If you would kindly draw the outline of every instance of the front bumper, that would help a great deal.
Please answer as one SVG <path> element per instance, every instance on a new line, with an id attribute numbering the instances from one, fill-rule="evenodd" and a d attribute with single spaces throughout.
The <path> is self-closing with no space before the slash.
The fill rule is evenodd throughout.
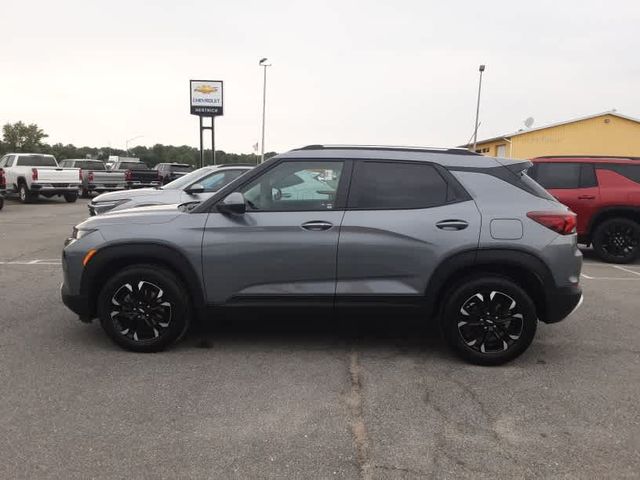
<path id="1" fill-rule="evenodd" d="M 63 282 L 60 289 L 61 293 L 61 297 L 64 305 L 79 316 L 80 320 L 86 323 L 90 322 L 92 318 L 88 298 L 81 295 L 74 295 L 70 293 L 65 283 Z"/>
<path id="2" fill-rule="evenodd" d="M 547 293 L 546 310 L 544 318 L 540 319 L 546 323 L 556 323 L 570 316 L 582 304 L 583 298 L 582 290 L 579 285 L 559 288 Z"/>

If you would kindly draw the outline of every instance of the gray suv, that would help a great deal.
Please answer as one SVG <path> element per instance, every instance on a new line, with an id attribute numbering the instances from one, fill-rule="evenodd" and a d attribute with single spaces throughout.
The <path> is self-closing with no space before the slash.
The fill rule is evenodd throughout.
<path id="1" fill-rule="evenodd" d="M 162 350 L 182 337 L 193 319 L 213 318 L 225 307 L 301 306 L 334 310 L 345 306 L 418 307 L 424 317 L 438 320 L 448 344 L 466 360 L 480 364 L 501 364 L 521 354 L 533 340 L 538 320 L 552 324 L 568 316 L 583 299 L 579 282 L 582 257 L 576 245 L 575 215 L 525 174 L 531 162 L 486 157 L 458 149 L 437 149 L 313 145 L 278 155 L 237 179 L 200 204 L 145 207 L 91 218 L 76 226 L 64 249 L 62 299 L 84 322 L 98 316 L 105 331 L 120 347 L 143 352 Z"/>

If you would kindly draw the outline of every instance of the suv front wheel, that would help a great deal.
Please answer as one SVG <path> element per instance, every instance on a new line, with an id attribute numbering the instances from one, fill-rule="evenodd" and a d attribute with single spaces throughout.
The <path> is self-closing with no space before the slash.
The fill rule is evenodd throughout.
<path id="1" fill-rule="evenodd" d="M 514 359 L 525 351 L 533 340 L 537 326 L 537 317 L 534 303 L 523 289 L 505 277 L 487 275 L 467 279 L 452 289 L 446 299 L 441 318 L 443 333 L 449 345 L 465 360 L 480 365 L 499 365 Z"/>
<path id="2" fill-rule="evenodd" d="M 154 265 L 134 265 L 126 268 L 113 275 L 105 284 L 98 297 L 98 314 L 102 327 L 112 340 L 123 348 L 138 352 L 153 352 L 162 350 L 180 339 L 186 332 L 190 323 L 191 311 L 187 293 L 181 282 L 170 270 Z"/>

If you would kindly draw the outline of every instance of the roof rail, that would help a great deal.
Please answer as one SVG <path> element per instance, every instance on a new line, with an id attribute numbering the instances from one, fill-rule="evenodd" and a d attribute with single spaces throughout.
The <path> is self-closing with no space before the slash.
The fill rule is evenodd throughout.
<path id="1" fill-rule="evenodd" d="M 390 151 L 416 152 L 439 153 L 459 155 L 467 155 L 478 156 L 482 155 L 463 148 L 449 148 L 427 147 L 395 146 L 371 145 L 329 145 L 315 144 L 293 149 L 294 150 L 329 150 L 333 149 L 350 150 L 367 150 Z"/>
<path id="2" fill-rule="evenodd" d="M 632 156 L 605 155 L 593 155 L 585 154 L 583 155 L 548 155 L 536 157 L 534 158 L 587 158 L 610 159 L 619 159 L 636 160 L 640 160 L 640 157 Z"/>

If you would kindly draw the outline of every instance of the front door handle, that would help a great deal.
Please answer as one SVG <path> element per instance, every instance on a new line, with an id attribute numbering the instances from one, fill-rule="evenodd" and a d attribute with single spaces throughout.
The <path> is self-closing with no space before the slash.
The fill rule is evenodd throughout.
<path id="1" fill-rule="evenodd" d="M 300 225 L 303 229 L 311 231 L 322 231 L 331 229 L 334 225 L 332 223 L 324 221 L 310 221 Z"/>
<path id="2" fill-rule="evenodd" d="M 582 195 L 577 197 L 579 198 L 577 199 L 586 200 L 592 200 L 596 198 L 595 195 Z"/>
<path id="3" fill-rule="evenodd" d="M 468 227 L 469 223 L 463 220 L 451 219 L 443 220 L 435 224 L 440 229 L 450 231 L 458 230 L 462 230 Z"/>

